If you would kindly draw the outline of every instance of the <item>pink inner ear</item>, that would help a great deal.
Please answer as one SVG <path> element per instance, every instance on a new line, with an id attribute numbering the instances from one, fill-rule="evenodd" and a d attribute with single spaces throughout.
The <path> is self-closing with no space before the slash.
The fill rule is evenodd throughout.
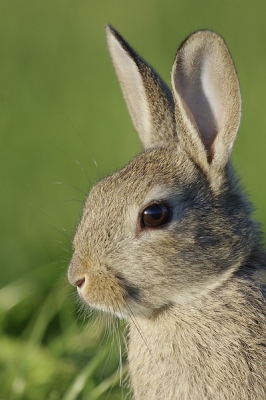
<path id="1" fill-rule="evenodd" d="M 211 104 L 211 101 L 217 101 L 217 97 L 215 93 L 215 87 L 210 83 L 211 76 L 209 68 L 204 69 L 202 65 L 193 72 L 192 76 L 188 76 L 185 72 L 178 70 L 179 74 L 175 73 L 175 82 L 177 91 L 180 95 L 188 118 L 196 129 L 206 150 L 207 154 L 208 162 L 211 163 L 214 153 L 213 148 L 213 144 L 218 132 L 218 126 L 215 114 L 215 105 Z"/>
<path id="2" fill-rule="evenodd" d="M 207 159 L 208 163 L 211 163 L 213 158 L 214 154 L 213 144 L 218 132 L 216 127 L 214 124 L 211 131 L 210 126 L 204 118 L 206 118 L 206 112 L 204 109 L 201 114 L 199 108 L 191 110 L 182 98 L 182 102 L 188 118 L 194 127 L 198 134 L 202 142 L 207 153 Z M 211 109 L 210 112 L 211 114 Z"/>

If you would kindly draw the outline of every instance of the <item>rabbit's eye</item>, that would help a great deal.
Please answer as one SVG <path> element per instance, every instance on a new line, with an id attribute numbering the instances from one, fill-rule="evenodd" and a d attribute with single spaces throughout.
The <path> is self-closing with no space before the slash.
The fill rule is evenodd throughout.
<path id="1" fill-rule="evenodd" d="M 155 228 L 160 227 L 164 225 L 169 221 L 170 217 L 170 211 L 169 207 L 165 204 L 152 204 L 145 209 L 142 214 L 141 219 L 142 228 Z"/>

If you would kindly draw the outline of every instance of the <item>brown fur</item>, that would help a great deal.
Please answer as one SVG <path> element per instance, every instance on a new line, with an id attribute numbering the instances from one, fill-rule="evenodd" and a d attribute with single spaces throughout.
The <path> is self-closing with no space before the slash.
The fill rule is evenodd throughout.
<path id="1" fill-rule="evenodd" d="M 110 25 L 107 30 L 109 48 L 131 116 L 146 150 L 124 168 L 99 182 L 90 192 L 73 242 L 74 252 L 69 271 L 69 282 L 77 286 L 81 298 L 91 306 L 127 319 L 129 326 L 129 369 L 135 400 L 262 399 L 266 398 L 266 307 L 264 297 L 266 277 L 266 257 L 262 248 L 259 230 L 251 215 L 252 209 L 236 179 L 230 163 L 230 154 L 240 121 L 241 101 L 238 80 L 231 57 L 223 40 L 213 32 L 199 31 L 185 41 L 177 53 L 172 72 L 173 96 L 156 73 L 124 40 Z M 158 228 L 143 229 L 141 221 L 143 210 L 152 203 L 166 203 L 171 210 L 171 218 L 167 224 Z"/>

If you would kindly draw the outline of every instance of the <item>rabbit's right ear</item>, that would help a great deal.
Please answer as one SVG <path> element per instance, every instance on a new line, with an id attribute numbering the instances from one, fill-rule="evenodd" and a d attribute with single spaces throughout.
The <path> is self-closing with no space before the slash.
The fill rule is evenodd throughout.
<path id="1" fill-rule="evenodd" d="M 112 26 L 107 25 L 106 29 L 108 45 L 117 76 L 133 122 L 145 149 L 153 147 L 170 140 L 177 140 L 176 134 L 174 114 L 174 104 L 171 92 L 167 86 L 157 74 L 128 44 Z"/>
<path id="2" fill-rule="evenodd" d="M 240 122 L 241 112 L 241 97 L 238 79 L 231 56 L 225 43 L 219 35 L 210 31 L 198 31 L 190 36 L 181 46 L 177 52 L 172 72 L 172 82 L 176 111 L 176 121 L 180 143 L 194 161 L 208 174 L 218 180 L 220 171 L 227 165 Z"/>

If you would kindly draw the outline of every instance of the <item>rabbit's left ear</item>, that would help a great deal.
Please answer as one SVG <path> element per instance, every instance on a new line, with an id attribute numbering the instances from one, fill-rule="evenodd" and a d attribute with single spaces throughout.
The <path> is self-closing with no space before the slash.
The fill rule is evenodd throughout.
<path id="1" fill-rule="evenodd" d="M 109 25 L 106 28 L 108 46 L 117 76 L 133 122 L 145 149 L 150 148 L 169 141 L 177 139 L 174 118 L 174 104 L 171 92 L 167 86 L 157 74 L 129 45 L 114 28 Z"/>
<path id="2" fill-rule="evenodd" d="M 172 82 L 176 111 L 176 120 L 178 135 L 181 144 L 193 159 L 198 164 L 207 172 L 219 171 L 224 168 L 228 161 L 240 122 L 241 112 L 241 97 L 238 79 L 231 56 L 225 43 L 221 37 L 212 31 L 198 31 L 190 36 L 181 46 L 177 53 L 172 71 Z"/>

